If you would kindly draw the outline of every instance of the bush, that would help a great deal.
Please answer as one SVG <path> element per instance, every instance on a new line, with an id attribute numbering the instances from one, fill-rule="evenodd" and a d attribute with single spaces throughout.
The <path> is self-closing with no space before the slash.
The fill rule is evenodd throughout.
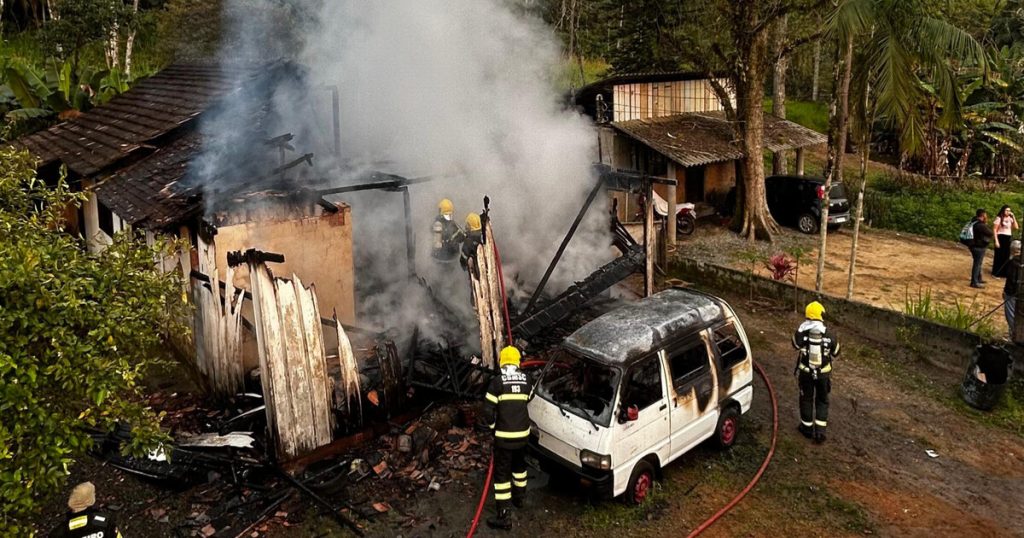
<path id="1" fill-rule="evenodd" d="M 961 330 L 974 333 L 987 338 L 993 337 L 996 333 L 995 322 L 992 318 L 993 312 L 987 311 L 973 301 L 969 304 L 962 302 L 958 297 L 952 306 L 943 305 L 933 301 L 931 289 L 919 290 L 916 296 L 912 296 L 909 291 L 905 292 L 905 299 L 904 312 L 908 315 L 931 321 Z"/>
<path id="2" fill-rule="evenodd" d="M 62 180 L 52 189 L 35 177 L 34 162 L 28 154 L 0 148 L 0 418 L 0 534 L 26 536 L 31 530 L 25 527 L 39 505 L 62 487 L 74 458 L 83 456 L 92 444 L 88 429 L 108 430 L 118 423 L 127 423 L 136 433 L 126 451 L 140 455 L 164 440 L 157 416 L 142 403 L 142 380 L 148 368 L 160 362 L 161 352 L 164 331 L 182 332 L 183 307 L 181 283 L 177 273 L 161 273 L 154 269 L 154 260 L 168 251 L 159 246 L 149 247 L 122 233 L 102 255 L 86 254 L 81 241 L 61 231 L 63 213 L 69 205 L 77 206 L 83 195 L 70 192 Z"/>
<path id="3" fill-rule="evenodd" d="M 1024 193 L 995 189 L 992 185 L 974 181 L 966 181 L 955 184 L 943 184 L 921 179 L 878 180 L 873 187 L 868 189 L 865 198 L 865 219 L 874 227 L 928 236 L 955 242 L 963 225 L 974 216 L 976 209 L 985 208 L 992 218 L 1002 205 L 1007 204 L 1014 208 L 1016 214 L 1024 214 Z"/>

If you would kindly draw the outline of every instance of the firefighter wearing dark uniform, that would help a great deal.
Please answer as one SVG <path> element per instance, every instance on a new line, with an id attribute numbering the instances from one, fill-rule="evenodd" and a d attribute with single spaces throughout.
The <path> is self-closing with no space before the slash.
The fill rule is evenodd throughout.
<path id="1" fill-rule="evenodd" d="M 461 228 L 453 221 L 454 205 L 449 199 L 442 199 L 438 206 L 439 212 L 432 225 L 432 256 L 437 260 L 443 262 L 452 262 L 459 256 L 460 248 L 464 234 Z"/>
<path id="2" fill-rule="evenodd" d="M 66 522 L 54 531 L 50 536 L 70 538 L 122 538 L 115 523 L 112 518 L 93 509 L 95 502 L 95 488 L 91 482 L 84 482 L 75 487 L 68 501 L 69 511 Z"/>
<path id="3" fill-rule="evenodd" d="M 530 431 L 530 421 L 527 407 L 531 391 L 531 386 L 525 374 L 519 368 L 521 354 L 515 347 L 509 346 L 501 350 L 499 359 L 500 371 L 492 380 L 486 395 L 487 407 L 491 427 L 494 431 L 493 472 L 493 485 L 497 511 L 496 517 L 488 519 L 488 525 L 494 528 L 509 530 L 512 526 L 509 504 L 519 507 L 523 505 L 527 480 L 527 469 L 525 461 L 526 448 Z"/>
<path id="4" fill-rule="evenodd" d="M 462 268 L 478 276 L 479 272 L 476 259 L 478 246 L 483 242 L 482 227 L 482 223 L 480 215 L 476 213 L 469 213 L 466 219 L 466 231 L 461 248 L 460 263 Z"/>
<path id="5" fill-rule="evenodd" d="M 799 431 L 805 436 L 821 443 L 825 441 L 829 406 L 829 395 L 831 388 L 832 361 L 839 354 L 840 348 L 835 336 L 828 332 L 823 322 L 824 307 L 816 301 L 807 305 L 805 312 L 806 319 L 795 332 L 792 343 L 799 352 L 795 372 L 798 376 L 800 395 L 799 399 L 800 421 Z"/>

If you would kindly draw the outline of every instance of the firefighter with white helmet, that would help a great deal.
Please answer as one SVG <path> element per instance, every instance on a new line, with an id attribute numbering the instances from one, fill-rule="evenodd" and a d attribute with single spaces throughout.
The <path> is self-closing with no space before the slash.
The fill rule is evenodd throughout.
<path id="1" fill-rule="evenodd" d="M 440 201 L 438 208 L 438 214 L 432 225 L 432 255 L 437 261 L 450 262 L 456 259 L 459 255 L 461 243 L 464 235 L 462 229 L 453 221 L 454 207 L 452 201 L 446 198 Z"/>
<path id="2" fill-rule="evenodd" d="M 805 311 L 806 320 L 797 329 L 792 340 L 793 345 L 799 352 L 795 372 L 798 376 L 800 394 L 799 399 L 800 423 L 798 429 L 803 435 L 820 443 L 825 442 L 829 407 L 829 394 L 831 390 L 831 376 L 833 359 L 839 354 L 840 347 L 833 334 L 828 331 L 823 321 L 824 308 L 821 303 L 814 301 L 807 305 Z"/>

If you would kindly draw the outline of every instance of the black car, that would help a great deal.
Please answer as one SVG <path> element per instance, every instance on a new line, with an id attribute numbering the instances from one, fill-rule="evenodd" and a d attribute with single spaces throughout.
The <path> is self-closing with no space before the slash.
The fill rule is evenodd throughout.
<path id="1" fill-rule="evenodd" d="M 766 179 L 766 193 L 769 210 L 775 220 L 781 224 L 794 226 L 802 232 L 810 234 L 815 233 L 819 230 L 821 201 L 824 197 L 824 178 L 809 176 L 771 176 Z M 828 229 L 833 232 L 843 224 L 850 221 L 850 207 L 843 184 L 832 184 L 830 192 L 830 205 L 828 219 Z"/>

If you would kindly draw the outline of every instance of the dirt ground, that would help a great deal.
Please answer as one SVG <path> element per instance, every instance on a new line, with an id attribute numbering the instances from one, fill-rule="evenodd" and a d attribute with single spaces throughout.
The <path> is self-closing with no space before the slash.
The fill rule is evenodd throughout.
<path id="1" fill-rule="evenodd" d="M 834 327 L 845 349 L 835 368 L 829 441 L 816 446 L 796 432 L 796 385 L 792 375 L 793 354 L 787 339 L 802 317 L 785 307 L 758 300 L 750 301 L 740 292 L 724 296 L 733 304 L 746 328 L 757 361 L 764 366 L 779 396 L 779 430 L 774 459 L 757 487 L 737 507 L 706 532 L 704 536 L 1024 536 L 1024 512 L 1019 507 L 1024 495 L 1024 428 L 1011 431 L 995 425 L 989 416 L 969 409 L 956 396 L 960 374 L 935 370 L 898 345 L 881 346 L 858 335 L 855 327 Z M 758 381 L 752 411 L 744 417 L 737 446 L 725 453 L 702 446 L 668 467 L 653 498 L 643 508 L 630 508 L 619 502 L 593 500 L 570 484 L 532 468 L 528 506 L 516 512 L 516 527 L 512 533 L 496 533 L 482 524 L 477 536 L 610 536 L 627 531 L 634 536 L 680 536 L 695 528 L 745 486 L 768 450 L 771 430 L 771 407 L 765 387 Z M 92 462 L 82 462 L 71 478 L 96 480 L 101 504 L 116 511 L 126 536 L 189 536 L 193 531 L 177 529 L 183 519 L 204 508 L 201 495 L 168 492 Z M 485 473 L 479 469 L 460 474 L 435 493 L 419 487 L 392 501 L 390 511 L 361 520 L 369 536 L 464 536 L 478 499 Z M 296 501 L 280 509 L 286 514 L 250 536 L 323 536 L 350 535 L 304 502 Z M 939 453 L 936 459 L 925 454 L 928 448 Z M 484 518 L 494 509 L 489 501 Z"/>
<path id="2" fill-rule="evenodd" d="M 1004 280 L 991 276 L 992 252 L 987 255 L 983 276 L 987 284 L 984 289 L 970 288 L 971 255 L 966 248 L 958 243 L 891 231 L 861 227 L 855 278 L 854 298 L 880 307 L 903 311 L 908 295 L 914 299 L 930 291 L 933 300 L 952 307 L 956 302 L 980 315 L 990 312 L 1002 303 L 1002 291 Z M 770 276 L 765 264 L 769 257 L 778 252 L 792 253 L 797 248 L 804 249 L 804 259 L 799 268 L 798 286 L 814 289 L 818 247 L 818 235 L 810 236 L 785 227 L 773 245 L 760 242 L 752 246 L 722 227 L 701 221 L 695 233 L 679 243 L 678 255 L 727 265 L 740 270 L 753 270 L 759 275 Z M 845 227 L 827 236 L 824 290 L 827 294 L 846 297 L 853 228 Z M 1001 335 L 1006 328 L 1000 309 L 988 318 Z"/>

